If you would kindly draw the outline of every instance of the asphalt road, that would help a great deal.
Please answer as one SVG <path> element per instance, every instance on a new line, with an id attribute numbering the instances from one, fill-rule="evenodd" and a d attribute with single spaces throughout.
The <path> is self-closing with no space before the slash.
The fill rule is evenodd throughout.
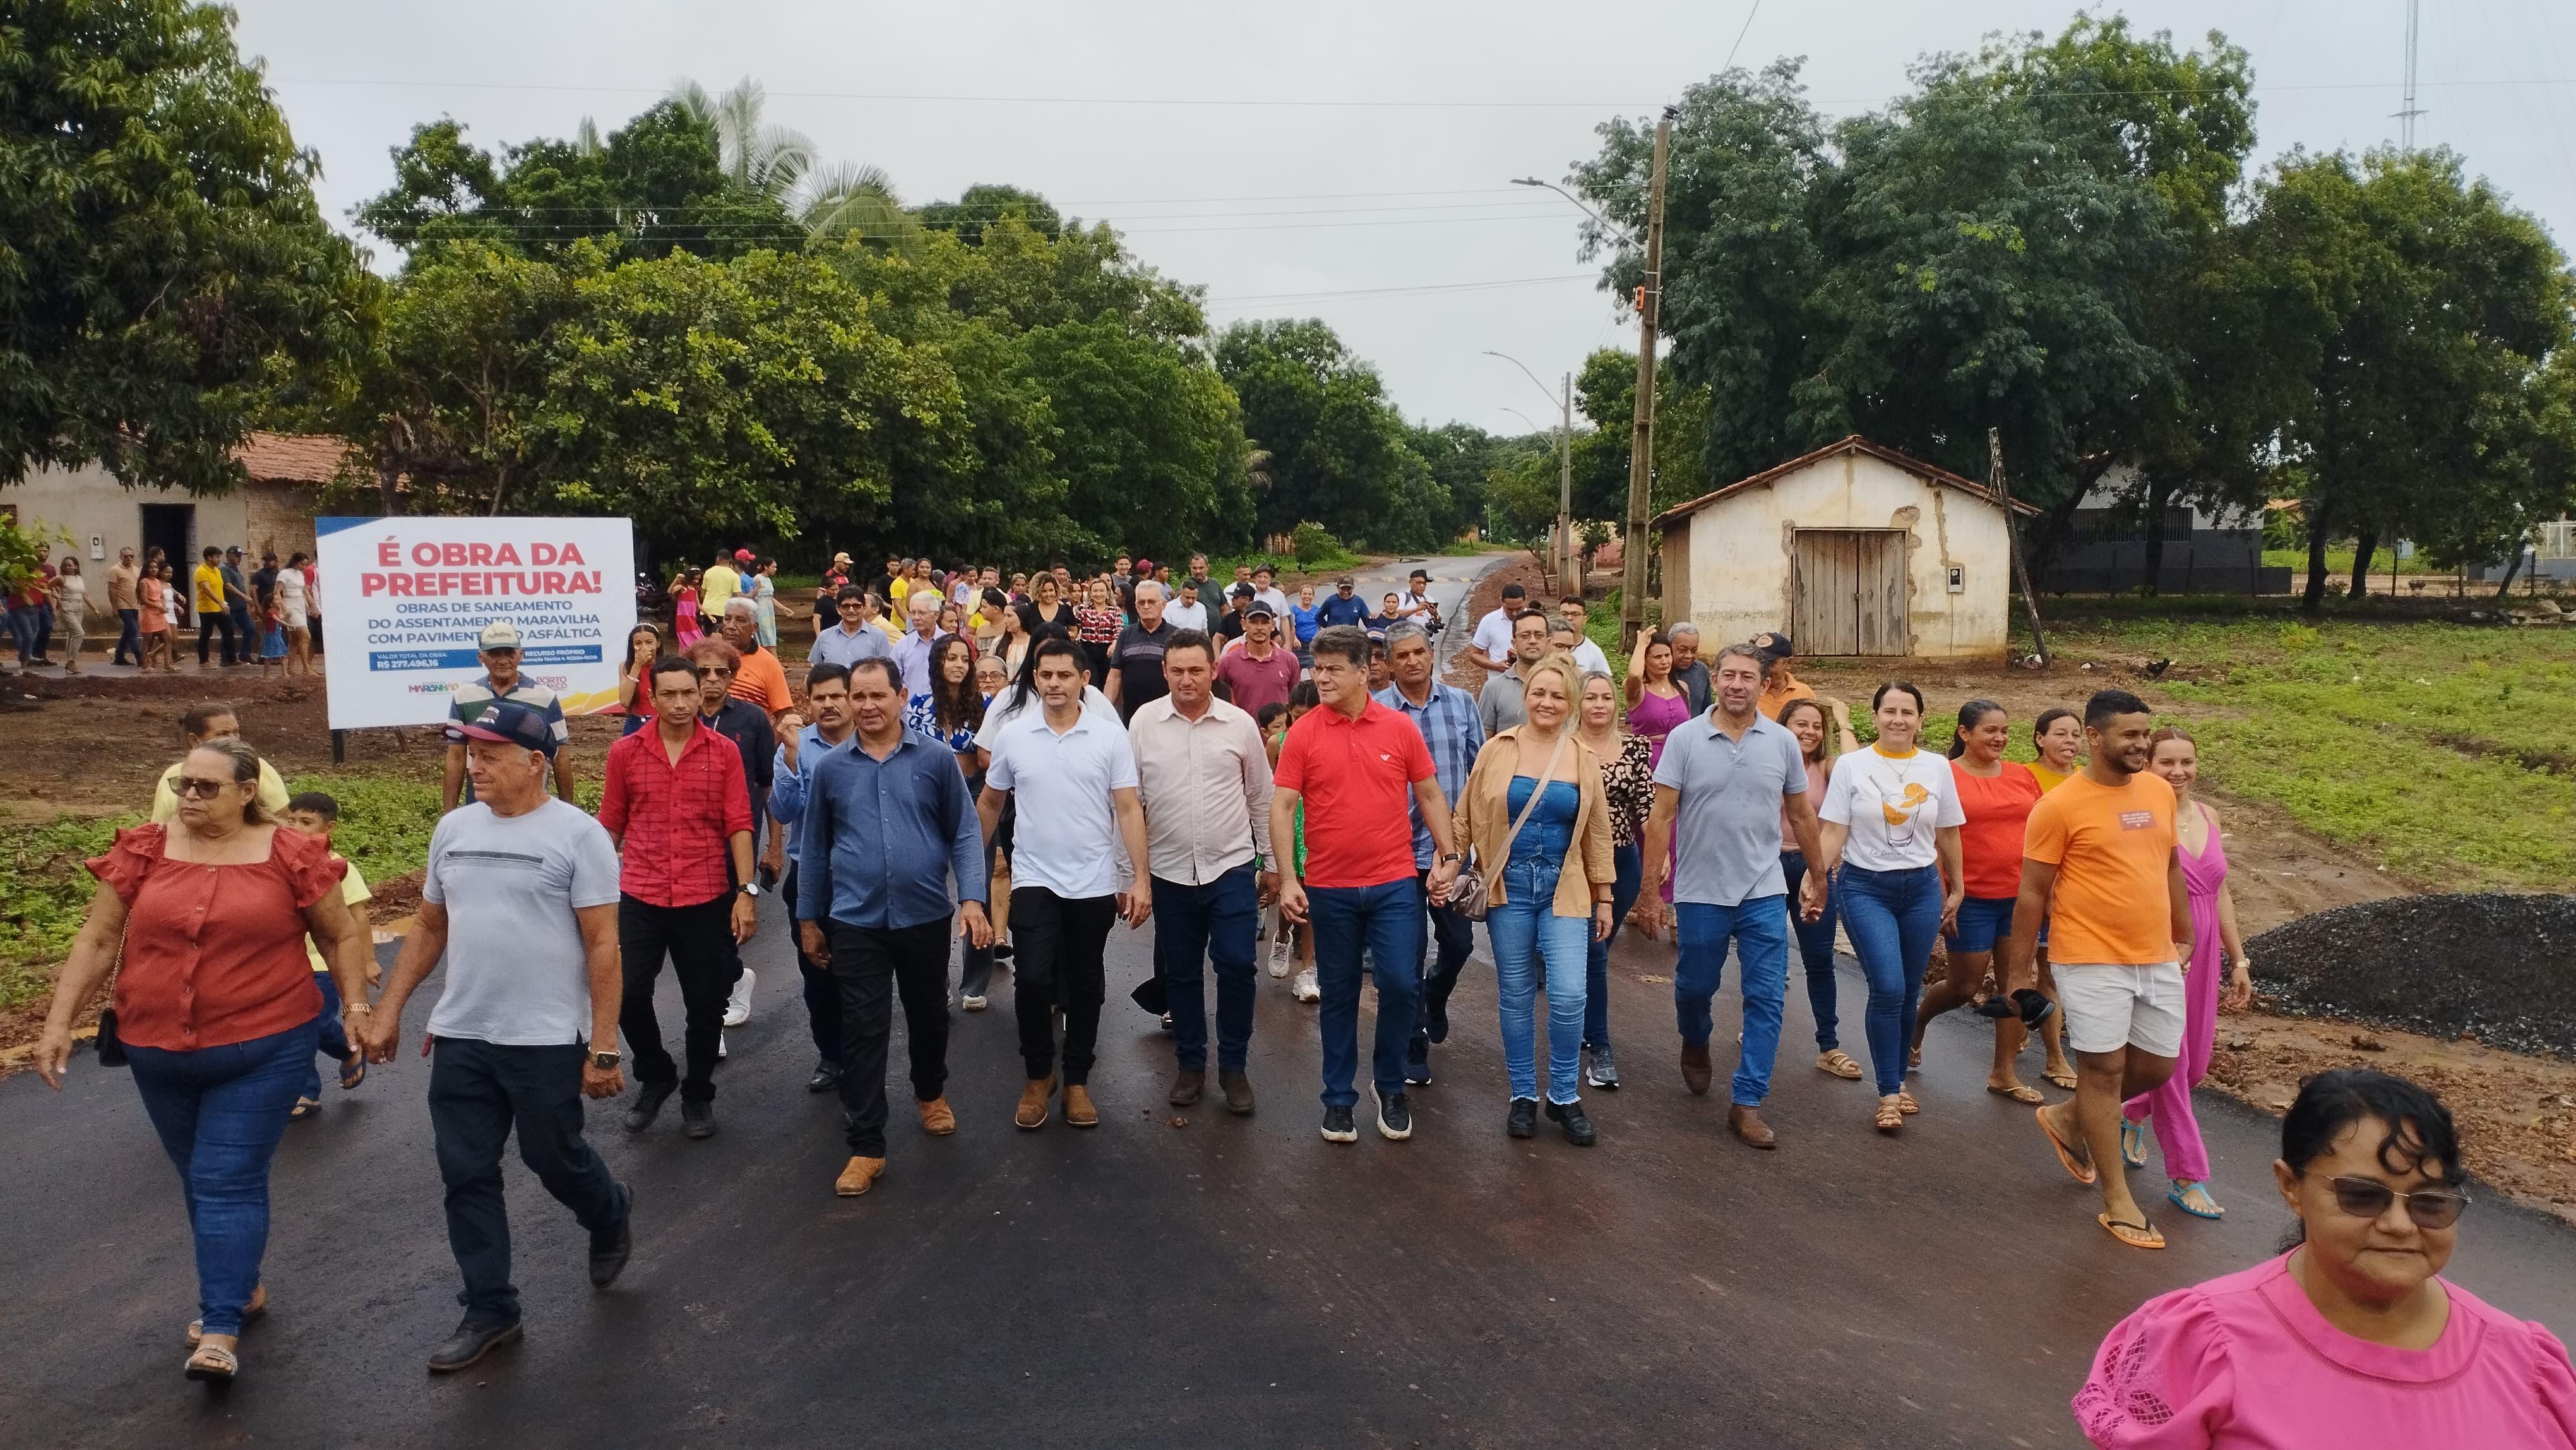
<path id="1" fill-rule="evenodd" d="M 1470 968 L 1411 1143 L 1320 1141 L 1313 1014 L 1264 977 L 1252 1061 L 1259 1114 L 1165 1108 L 1169 1042 L 1123 995 L 1149 968 L 1147 933 L 1118 934 L 1099 1072 L 1100 1128 L 1017 1132 L 1010 1001 L 955 1021 L 950 1092 L 962 1126 L 945 1141 L 907 1131 L 899 1069 L 890 1174 L 864 1199 L 837 1200 L 836 1100 L 801 1091 L 812 1058 L 778 919 L 753 943 L 758 1009 L 720 1070 L 721 1133 L 687 1142 L 673 1113 L 639 1138 L 596 1109 L 593 1138 L 639 1194 L 635 1261 L 610 1293 L 586 1287 L 583 1235 L 513 1159 L 508 1168 L 528 1338 L 460 1377 L 430 1378 L 421 1359 L 457 1319 L 418 1059 L 405 1057 L 293 1130 L 275 1165 L 270 1314 L 248 1334 L 242 1382 L 216 1394 L 179 1378 L 195 1291 L 183 1207 L 125 1074 L 81 1056 L 60 1096 L 28 1074 L 0 1083 L 8 1251 L 0 1265 L 0 1420 L 12 1445 L 1167 1445 L 2055 1446 L 2077 1443 L 2065 1405 L 2106 1327 L 2150 1294 L 2238 1268 L 2270 1252 L 2287 1221 L 2262 1195 L 2274 1130 L 2258 1114 L 2203 1096 L 2224 1224 L 2160 1215 L 2173 1249 L 2145 1255 L 2111 1243 L 2022 1110 L 1982 1092 L 1983 1030 L 1958 1017 L 1936 1029 L 1918 1090 L 1926 1109 L 1896 1141 L 1871 1132 L 1867 1088 L 1813 1072 L 1806 1007 L 1796 991 L 1771 1114 L 1784 1146 L 1757 1155 L 1723 1131 L 1730 1012 L 1720 998 L 1719 1093 L 1692 1099 L 1677 1082 L 1665 946 L 1623 939 L 1613 970 L 1614 1029 L 1630 1086 L 1589 1095 L 1601 1145 L 1508 1140 L 1490 970 Z M 2490 1199 L 2475 1209 L 2454 1276 L 2511 1311 L 2576 1331 L 2576 1260 L 2565 1228 Z M 1846 1021 L 1856 1019 L 1861 982 L 1845 968 Z"/>

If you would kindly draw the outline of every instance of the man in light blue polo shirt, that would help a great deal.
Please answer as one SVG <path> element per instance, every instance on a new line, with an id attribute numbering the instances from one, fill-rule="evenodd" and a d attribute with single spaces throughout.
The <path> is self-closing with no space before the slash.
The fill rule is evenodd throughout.
<path id="1" fill-rule="evenodd" d="M 877 626 L 866 592 L 855 586 L 844 586 L 835 598 L 839 623 L 819 631 L 808 653 L 809 664 L 839 664 L 845 668 L 856 665 L 861 659 L 889 657 L 893 646 L 885 632 Z"/>
<path id="2" fill-rule="evenodd" d="M 1675 920 L 1680 938 L 1675 987 L 1684 1082 L 1692 1094 L 1705 1094 L 1711 1082 L 1711 1010 L 1731 936 L 1739 954 L 1743 1028 L 1739 1065 L 1731 1081 L 1730 1128 L 1753 1148 L 1775 1148 L 1777 1135 L 1761 1120 L 1781 1030 L 1786 984 L 1789 904 L 1781 864 L 1783 816 L 1808 860 L 1821 859 L 1819 832 L 1798 743 L 1789 730 L 1757 712 L 1763 663 L 1749 645 L 1729 645 L 1713 663 L 1713 707 L 1672 730 L 1656 770 L 1640 897 L 1651 921 Z M 1677 824 L 1679 836 L 1673 905 L 1661 906 L 1660 890 Z"/>

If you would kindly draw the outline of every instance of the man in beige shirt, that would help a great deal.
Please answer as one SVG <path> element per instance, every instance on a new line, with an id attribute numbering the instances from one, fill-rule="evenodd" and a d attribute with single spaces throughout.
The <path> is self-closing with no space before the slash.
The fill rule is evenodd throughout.
<path id="1" fill-rule="evenodd" d="M 139 628 L 140 602 L 138 588 L 140 573 L 133 547 L 120 548 L 117 564 L 107 572 L 107 586 L 110 604 L 120 620 L 120 635 L 110 662 L 117 665 L 141 664 L 142 650 Z"/>
<path id="2" fill-rule="evenodd" d="M 1278 891 L 1269 820 L 1273 783 L 1267 753 L 1253 716 L 1213 695 L 1214 646 L 1202 631 L 1181 631 L 1166 642 L 1162 666 L 1169 693 L 1138 708 L 1127 726 L 1138 771 L 1155 905 L 1157 970 L 1169 1008 L 1178 1071 L 1168 1101 L 1187 1107 L 1203 1094 L 1207 1043 L 1202 958 L 1212 962 L 1217 979 L 1217 1049 L 1220 1085 L 1229 1112 L 1248 1115 L 1256 1103 L 1245 1069 L 1254 1010 L 1256 940 L 1259 916 Z"/>

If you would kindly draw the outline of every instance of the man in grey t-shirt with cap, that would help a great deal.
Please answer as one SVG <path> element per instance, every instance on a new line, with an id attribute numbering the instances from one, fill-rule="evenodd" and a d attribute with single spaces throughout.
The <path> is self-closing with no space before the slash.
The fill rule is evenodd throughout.
<path id="1" fill-rule="evenodd" d="M 1763 662 L 1749 645 L 1729 645 L 1713 663 L 1715 702 L 1710 709 L 1673 728 L 1654 774 L 1654 800 L 1645 835 L 1641 903 L 1651 924 L 1669 916 L 1678 928 L 1679 950 L 1674 980 L 1684 1082 L 1693 1094 L 1705 1094 L 1711 1082 L 1712 1003 L 1732 937 L 1739 956 L 1743 1030 L 1739 1065 L 1731 1082 L 1730 1126 L 1749 1146 L 1775 1148 L 1776 1136 L 1760 1115 L 1776 1057 L 1784 1009 L 1790 910 L 1781 863 L 1783 817 L 1808 860 L 1821 859 L 1819 831 L 1798 741 L 1784 726 L 1757 713 Z M 1668 858 L 1677 861 L 1672 905 L 1664 907 L 1659 896 Z"/>
<path id="2" fill-rule="evenodd" d="M 514 1285 L 500 1158 L 514 1129 L 523 1161 L 590 1234 L 589 1279 L 599 1289 L 613 1282 L 630 1256 L 632 1191 L 616 1181 L 583 1136 L 584 1098 L 613 1098 L 624 1086 L 617 1044 L 623 975 L 618 936 L 619 860 L 606 829 L 578 807 L 545 794 L 546 767 L 557 746 L 551 720 L 536 708 L 504 698 L 459 727 L 478 799 L 443 816 L 432 835 L 419 915 L 371 1017 L 364 1047 L 371 1062 L 388 1062 L 399 1043 L 404 1002 L 443 957 L 446 981 L 427 1024 L 434 1051 L 429 1100 L 450 1242 L 464 1279 L 465 1318 L 427 1361 L 432 1372 L 459 1371 L 520 1336 L 520 1300 Z"/>

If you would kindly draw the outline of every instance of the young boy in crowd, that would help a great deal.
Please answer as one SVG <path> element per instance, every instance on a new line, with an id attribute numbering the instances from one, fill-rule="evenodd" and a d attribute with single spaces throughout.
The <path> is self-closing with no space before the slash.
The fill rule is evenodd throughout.
<path id="1" fill-rule="evenodd" d="M 344 1090 L 356 1088 L 366 1076 L 365 1056 L 348 1042 L 342 1024 L 342 1002 L 321 952 L 307 935 L 308 956 L 324 1001 L 320 1019 L 319 1051 L 340 1064 L 339 1085 Z M 329 843 L 341 813 L 333 795 L 310 790 L 291 797 L 283 823 L 305 835 Z M 289 1117 L 300 1120 L 313 1114 L 320 1105 L 321 1080 L 318 1067 L 307 1064 L 305 1085 Z M 371 899 L 371 892 L 355 862 L 348 862 L 342 885 L 342 901 L 354 911 Z M 381 981 L 381 969 L 371 956 L 367 967 L 370 987 Z M 346 860 L 334 852 L 331 859 Z"/>

